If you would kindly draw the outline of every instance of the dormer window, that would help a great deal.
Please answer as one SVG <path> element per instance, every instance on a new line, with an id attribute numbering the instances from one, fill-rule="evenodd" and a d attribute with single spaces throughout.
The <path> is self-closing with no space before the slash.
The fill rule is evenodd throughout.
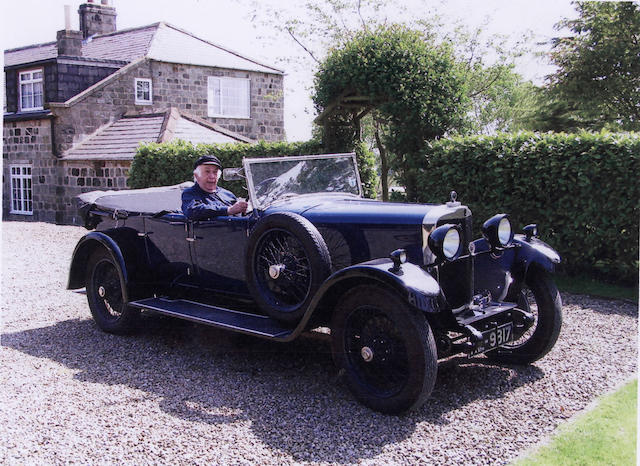
<path id="1" fill-rule="evenodd" d="M 24 71 L 19 73 L 19 93 L 20 111 L 28 111 L 43 110 L 43 71 L 41 68 L 32 70 Z"/>
<path id="2" fill-rule="evenodd" d="M 135 81 L 135 104 L 140 105 L 151 105 L 153 100 L 152 91 L 152 82 L 150 79 L 136 78 Z"/>

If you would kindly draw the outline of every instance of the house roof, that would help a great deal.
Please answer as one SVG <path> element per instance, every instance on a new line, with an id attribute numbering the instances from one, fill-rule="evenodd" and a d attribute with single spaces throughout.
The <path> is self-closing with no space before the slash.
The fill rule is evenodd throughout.
<path id="1" fill-rule="evenodd" d="M 192 34 L 168 23 L 160 22 L 145 26 L 118 31 L 112 33 L 92 36 L 82 42 L 82 57 L 73 57 L 79 60 L 92 61 L 98 60 L 119 63 L 128 62 L 145 57 L 165 62 L 187 64 L 282 74 L 283 71 L 244 56 L 227 48 L 199 38 Z M 5 67 L 24 65 L 44 60 L 57 58 L 58 54 L 56 41 L 8 50 L 4 52 Z"/>
<path id="2" fill-rule="evenodd" d="M 173 108 L 163 113 L 132 115 L 126 115 L 102 128 L 82 142 L 76 144 L 62 155 L 63 160 L 132 160 L 140 143 L 165 142 L 177 139 L 185 140 L 194 144 L 201 143 L 220 143 L 253 142 L 252 140 L 189 115 L 182 114 L 177 109 Z"/>

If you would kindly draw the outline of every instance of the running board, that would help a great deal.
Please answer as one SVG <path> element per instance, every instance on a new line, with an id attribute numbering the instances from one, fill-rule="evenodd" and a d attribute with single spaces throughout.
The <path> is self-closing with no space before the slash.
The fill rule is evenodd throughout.
<path id="1" fill-rule="evenodd" d="M 271 317 L 251 314 L 191 301 L 175 299 L 159 298 L 147 298 L 127 303 L 133 307 L 150 310 L 165 315 L 251 335 L 278 340 L 286 340 L 294 331 L 285 327 Z"/>

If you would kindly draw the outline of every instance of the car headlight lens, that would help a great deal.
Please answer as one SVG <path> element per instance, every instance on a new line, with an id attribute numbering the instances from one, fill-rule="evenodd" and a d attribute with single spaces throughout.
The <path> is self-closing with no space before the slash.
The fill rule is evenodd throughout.
<path id="1" fill-rule="evenodd" d="M 500 250 L 510 246 L 513 240 L 513 231 L 507 214 L 497 214 L 489 219 L 483 224 L 482 231 L 484 237 L 489 243 L 494 250 Z"/>
<path id="2" fill-rule="evenodd" d="M 429 248 L 438 259 L 451 261 L 456 259 L 461 254 L 462 248 L 461 234 L 458 227 L 452 224 L 446 224 L 437 228 L 430 233 L 428 239 L 428 244 Z"/>
<path id="3" fill-rule="evenodd" d="M 505 247 L 509 245 L 511 241 L 512 237 L 512 231 L 510 223 L 507 217 L 503 217 L 500 221 L 498 227 L 498 238 L 502 246 Z"/>
<path id="4" fill-rule="evenodd" d="M 445 257 L 450 260 L 454 258 L 457 254 L 460 247 L 460 235 L 457 229 L 452 228 L 447 231 L 444 238 L 442 249 Z"/>

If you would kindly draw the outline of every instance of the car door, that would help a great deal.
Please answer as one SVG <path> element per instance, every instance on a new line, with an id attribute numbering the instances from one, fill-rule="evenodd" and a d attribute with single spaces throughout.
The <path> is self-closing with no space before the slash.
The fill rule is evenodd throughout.
<path id="1" fill-rule="evenodd" d="M 194 264 L 200 286 L 209 290 L 234 294 L 249 295 L 246 285 L 244 268 L 245 260 L 245 253 L 250 225 L 251 217 L 220 216 L 210 220 L 193 222 L 193 228 L 194 240 L 192 244 L 194 252 Z"/>
<path id="2" fill-rule="evenodd" d="M 191 226 L 183 214 L 170 213 L 157 217 L 145 217 L 146 252 L 151 273 L 154 281 L 168 285 L 176 285 L 197 286 L 197 281 L 192 263 L 190 248 L 192 244 L 190 230 Z"/>

